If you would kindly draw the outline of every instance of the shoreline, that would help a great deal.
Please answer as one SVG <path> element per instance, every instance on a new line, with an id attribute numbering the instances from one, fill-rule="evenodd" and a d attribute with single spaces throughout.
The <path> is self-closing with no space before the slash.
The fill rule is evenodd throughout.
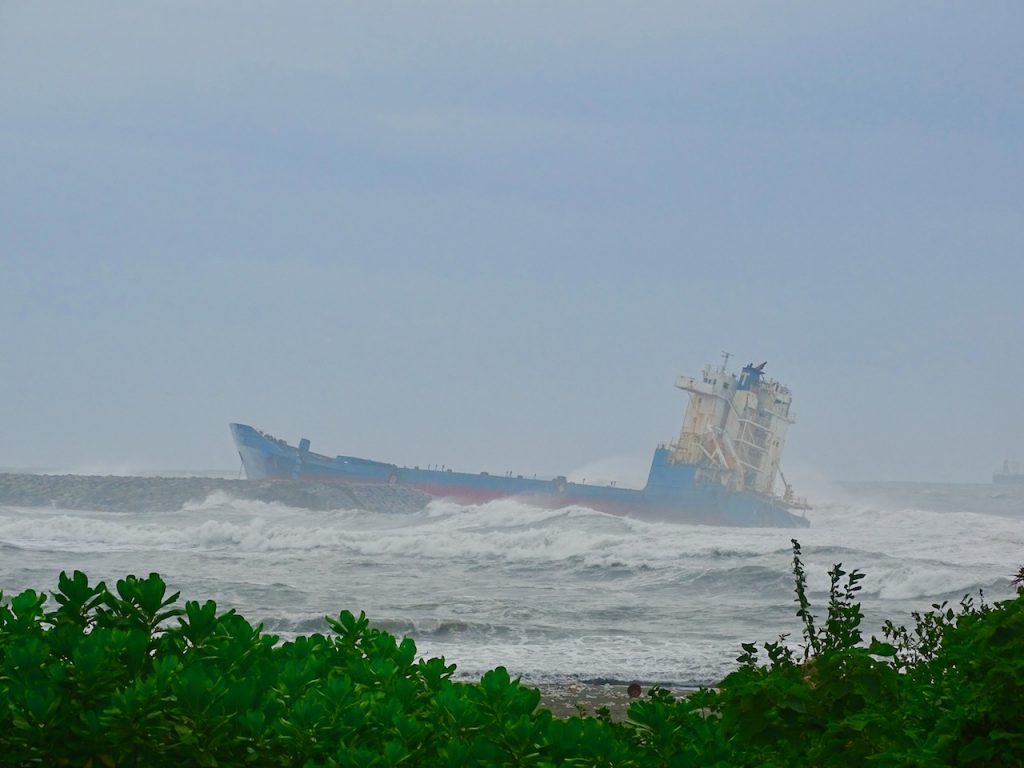
<path id="1" fill-rule="evenodd" d="M 599 709 L 607 707 L 613 720 L 626 720 L 630 702 L 647 698 L 650 688 L 661 687 L 677 697 L 686 695 L 698 689 L 660 686 L 656 683 L 638 682 L 642 691 L 637 699 L 631 699 L 628 692 L 631 683 L 626 682 L 606 683 L 580 682 L 550 683 L 552 682 L 535 683 L 522 679 L 522 685 L 538 689 L 541 693 L 539 707 L 550 710 L 556 717 L 565 718 L 580 716 L 594 716 Z"/>

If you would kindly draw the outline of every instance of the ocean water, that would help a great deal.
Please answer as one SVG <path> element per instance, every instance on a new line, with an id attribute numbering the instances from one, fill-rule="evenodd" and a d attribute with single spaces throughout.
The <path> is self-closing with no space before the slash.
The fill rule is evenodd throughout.
<path id="1" fill-rule="evenodd" d="M 713 684 L 734 668 L 741 642 L 771 641 L 784 632 L 799 640 L 791 570 L 790 537 L 800 537 L 814 605 L 824 611 L 828 568 L 835 563 L 866 572 L 862 593 L 866 634 L 879 633 L 884 618 L 908 623 L 911 612 L 982 590 L 989 601 L 1012 596 L 1011 577 L 1024 562 L 1024 486 L 875 484 L 834 488 L 816 497 L 809 530 L 745 529 L 647 522 L 575 508 L 551 511 L 508 500 L 466 507 L 438 500 L 417 511 L 391 512 L 295 508 L 277 500 L 240 497 L 230 480 L 211 489 L 210 478 L 178 481 L 196 484 L 197 500 L 168 504 L 166 488 L 153 479 L 151 500 L 144 481 L 126 482 L 108 477 L 87 501 L 40 506 L 0 502 L 0 587 L 8 597 L 25 588 L 52 589 L 61 570 L 83 569 L 94 581 L 157 571 L 186 599 L 212 599 L 283 637 L 328 630 L 323 619 L 344 609 L 366 612 L 376 626 L 414 639 L 422 656 L 443 656 L 468 679 L 500 664 L 532 684 L 637 680 L 677 687 Z"/>

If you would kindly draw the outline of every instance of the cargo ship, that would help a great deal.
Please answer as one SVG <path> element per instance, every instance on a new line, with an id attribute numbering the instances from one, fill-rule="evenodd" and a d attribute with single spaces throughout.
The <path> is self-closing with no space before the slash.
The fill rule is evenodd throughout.
<path id="1" fill-rule="evenodd" d="M 707 365 L 699 378 L 679 376 L 674 385 L 690 395 L 679 438 L 656 448 L 644 488 L 571 482 L 564 475 L 544 480 L 520 475 L 460 472 L 445 467 L 424 469 L 346 455 L 329 456 L 312 451 L 306 437 L 294 445 L 246 424 L 232 423 L 230 429 L 248 479 L 306 480 L 326 483 L 381 484 L 409 488 L 464 504 L 477 504 L 508 497 L 548 508 L 578 506 L 615 514 L 679 522 L 731 526 L 805 527 L 809 524 L 802 512 L 809 508 L 805 500 L 796 498 L 781 472 L 780 463 L 788 427 L 794 422 L 789 388 L 763 375 L 766 363 L 746 365 L 738 375 L 727 371 L 729 355 L 725 352 L 721 365 Z M 774 493 L 779 480 L 785 490 L 781 496 Z"/>
<path id="2" fill-rule="evenodd" d="M 1002 471 L 993 474 L 993 482 L 1000 484 L 1019 484 L 1024 485 L 1024 472 L 1019 461 L 1012 461 L 1008 459 L 1003 461 Z"/>

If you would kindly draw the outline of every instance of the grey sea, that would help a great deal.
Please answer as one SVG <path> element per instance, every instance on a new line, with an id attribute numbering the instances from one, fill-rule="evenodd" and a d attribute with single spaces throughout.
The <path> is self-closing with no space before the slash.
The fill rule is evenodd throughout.
<path id="1" fill-rule="evenodd" d="M 366 612 L 376 626 L 414 639 L 423 656 L 444 656 L 467 679 L 501 664 L 536 686 L 637 680 L 678 689 L 713 684 L 733 669 L 742 642 L 774 641 L 781 633 L 799 640 L 791 571 L 791 536 L 799 536 L 815 605 L 824 610 L 828 569 L 835 563 L 867 572 L 862 592 L 866 634 L 879 633 L 883 619 L 909 623 L 911 612 L 982 591 L 990 602 L 1012 595 L 1011 577 L 1024 562 L 1024 487 L 901 483 L 842 485 L 813 496 L 809 530 L 743 529 L 648 522 L 575 508 L 553 511 L 508 500 L 468 507 L 406 495 L 376 497 L 344 492 L 317 494 L 305 489 L 210 477 L 140 478 L 5 474 L 0 476 L 0 587 L 8 598 L 24 588 L 53 589 L 60 571 L 83 570 L 95 581 L 159 572 L 184 599 L 213 599 L 281 637 L 328 631 L 323 618 L 345 609 Z"/>

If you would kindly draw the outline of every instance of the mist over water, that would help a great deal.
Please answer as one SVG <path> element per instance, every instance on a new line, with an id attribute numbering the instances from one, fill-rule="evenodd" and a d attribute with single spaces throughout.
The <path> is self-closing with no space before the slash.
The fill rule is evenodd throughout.
<path id="1" fill-rule="evenodd" d="M 239 498 L 228 481 L 210 493 L 207 480 L 196 480 L 199 497 L 171 511 L 134 494 L 129 511 L 0 505 L 0 587 L 8 597 L 24 588 L 52 589 L 61 570 L 83 569 L 94 581 L 157 571 L 186 599 L 212 599 L 283 637 L 327 630 L 323 617 L 346 609 L 366 612 L 376 626 L 414 638 L 422 655 L 443 655 L 469 678 L 500 664 L 533 683 L 581 679 L 641 680 L 674 685 L 712 684 L 733 669 L 741 642 L 774 640 L 782 632 L 800 638 L 792 588 L 790 538 L 800 537 L 815 607 L 823 611 L 828 570 L 835 562 L 867 572 L 862 591 L 866 634 L 878 633 L 883 618 L 906 622 L 911 611 L 982 590 L 990 601 L 1011 595 L 1009 578 L 1024 561 L 1024 488 L 965 485 L 882 484 L 844 487 L 808 514 L 813 526 L 805 530 L 723 528 L 648 522 L 575 508 L 551 511 L 508 500 L 466 507 L 438 500 L 412 513 L 300 509 L 275 500 Z M 103 508 L 115 508 L 126 484 L 110 477 Z"/>

